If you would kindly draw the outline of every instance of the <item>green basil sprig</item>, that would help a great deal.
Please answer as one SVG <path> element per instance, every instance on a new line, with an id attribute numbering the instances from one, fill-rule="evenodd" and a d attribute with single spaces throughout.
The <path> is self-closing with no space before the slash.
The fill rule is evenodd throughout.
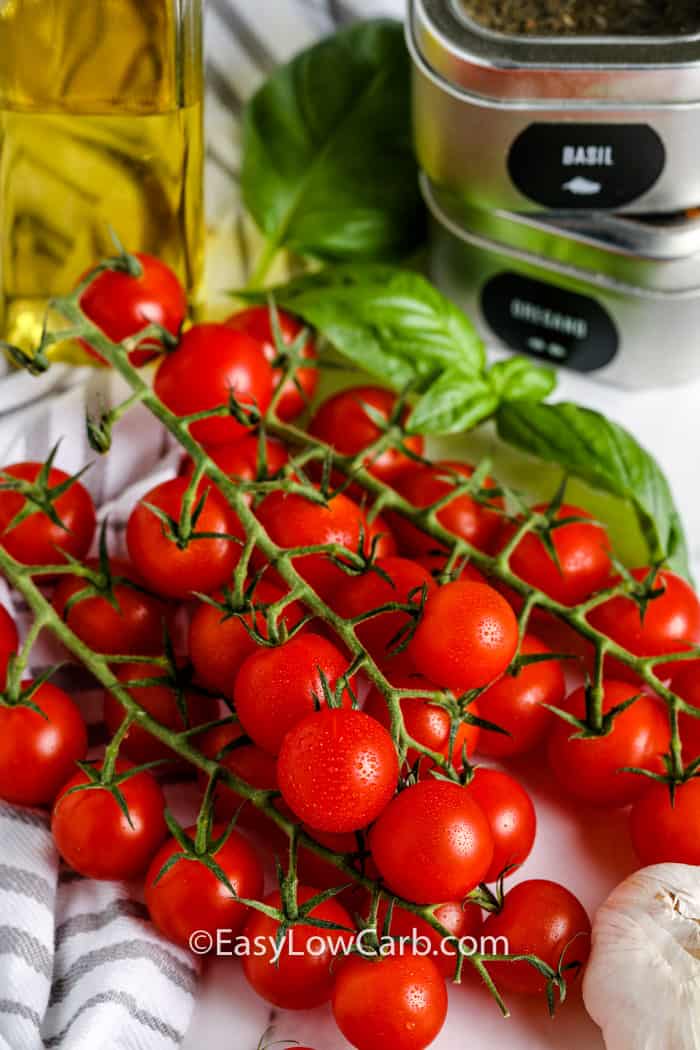
<path id="1" fill-rule="evenodd" d="M 411 430 L 428 434 L 447 434 L 461 432 L 492 415 L 504 398 L 541 398 L 550 393 L 556 383 L 553 371 L 518 357 L 487 369 L 484 346 L 470 320 L 425 278 L 415 272 L 380 264 L 358 264 L 331 267 L 299 278 L 271 290 L 275 301 L 321 332 L 337 350 L 360 367 L 398 389 L 410 389 L 420 396 L 411 415 Z M 264 293 L 243 293 L 245 298 L 264 302 Z"/>
<path id="2" fill-rule="evenodd" d="M 500 407 L 497 416 L 498 433 L 506 442 L 543 460 L 560 465 L 568 472 L 596 488 L 621 498 L 633 507 L 652 560 L 660 562 L 665 561 L 684 577 L 689 578 L 688 553 L 682 525 L 667 479 L 654 459 L 627 430 L 597 412 L 572 403 L 546 404 L 526 404 L 505 401 Z"/>
<path id="3" fill-rule="evenodd" d="M 388 20 L 360 22 L 318 43 L 275 71 L 249 102 L 244 113 L 242 185 L 244 203 L 268 241 L 257 277 L 261 279 L 277 249 L 287 248 L 300 255 L 326 260 L 371 260 L 397 258 L 410 251 L 425 238 L 425 210 L 419 192 L 416 161 L 412 149 L 410 105 L 410 63 L 400 23 Z"/>

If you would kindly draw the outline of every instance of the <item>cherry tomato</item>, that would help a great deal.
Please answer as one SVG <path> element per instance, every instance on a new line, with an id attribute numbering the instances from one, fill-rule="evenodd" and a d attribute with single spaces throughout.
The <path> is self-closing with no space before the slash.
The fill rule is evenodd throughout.
<path id="1" fill-rule="evenodd" d="M 518 624 L 512 609 L 503 597 L 490 586 L 477 583 L 457 581 L 444 585 L 428 597 L 418 626 L 407 650 L 419 672 L 442 686 L 462 692 L 486 685 L 499 677 L 506 669 L 515 655 L 518 642 Z"/>
<path id="2" fill-rule="evenodd" d="M 645 791 L 632 807 L 630 818 L 630 829 L 635 852 L 644 866 L 668 862 L 686 864 L 695 866 L 700 865 L 700 780 L 692 779 L 676 787 L 674 801 L 672 805 L 668 783 L 650 782 Z"/>
<path id="3" fill-rule="evenodd" d="M 30 699 L 43 715 L 25 705 L 9 706 L 0 705 L 0 798 L 14 804 L 32 806 L 50 804 L 67 779 L 76 771 L 75 763 L 85 758 L 87 750 L 87 731 L 79 711 L 73 700 L 62 690 L 47 682 L 40 686 Z"/>
<path id="4" fill-rule="evenodd" d="M 641 694 L 631 706 L 615 717 L 612 730 L 608 735 L 586 739 L 576 739 L 577 730 L 563 719 L 555 718 L 548 740 L 548 751 L 550 767 L 558 783 L 572 796 L 590 805 L 619 806 L 630 804 L 643 793 L 648 785 L 647 778 L 639 774 L 619 772 L 624 766 L 663 772 L 661 754 L 668 750 L 669 742 L 669 728 L 664 709 L 657 699 Z M 607 679 L 604 683 L 603 714 L 638 694 L 634 685 Z M 582 687 L 575 690 L 565 702 L 564 709 L 580 718 L 584 718 L 586 708 L 585 691 Z"/>
<path id="5" fill-rule="evenodd" d="M 5 687 L 10 656 L 18 651 L 19 640 L 16 624 L 4 606 L 0 604 L 0 687 Z"/>
<path id="6" fill-rule="evenodd" d="M 168 408 L 178 416 L 186 416 L 228 404 L 231 396 L 244 406 L 254 406 L 263 413 L 269 405 L 272 395 L 272 372 L 256 342 L 241 331 L 234 331 L 222 324 L 197 324 L 183 335 L 177 348 L 166 356 L 159 366 L 154 383 L 155 392 Z M 198 421 L 190 425 L 190 432 L 196 440 L 209 445 L 224 444 L 237 441 L 250 433 L 249 427 L 230 416 L 223 416 Z"/>
<path id="7" fill-rule="evenodd" d="M 250 909 L 235 899 L 224 882 L 201 861 L 184 858 L 177 860 L 160 879 L 159 874 L 171 857 L 181 852 L 181 845 L 171 837 L 161 847 L 151 862 L 145 881 L 145 902 L 152 920 L 161 933 L 183 948 L 190 947 L 190 938 L 195 931 L 207 931 L 216 942 L 218 930 L 226 930 L 226 937 L 235 935 L 243 927 Z M 253 848 L 243 837 L 234 830 L 212 856 L 238 897 L 255 900 L 263 896 L 263 869 Z M 226 825 L 214 825 L 211 835 L 214 841 L 226 832 Z M 189 838 L 195 840 L 196 826 L 185 831 Z"/>
<path id="8" fill-rule="evenodd" d="M 594 522 L 591 515 L 581 508 L 564 503 L 555 514 L 555 521 L 574 517 L 587 519 L 591 521 L 575 522 L 554 528 L 551 532 L 551 538 L 557 557 L 557 563 L 552 559 L 540 536 L 530 531 L 518 544 L 510 557 L 510 566 L 515 575 L 565 605 L 574 605 L 582 602 L 607 584 L 611 570 L 609 541 L 605 529 Z M 513 534 L 517 525 L 504 527 L 503 538 L 505 543 Z M 541 504 L 533 508 L 539 512 L 546 512 L 547 504 Z"/>
<path id="9" fill-rule="evenodd" d="M 325 708 L 309 715 L 293 727 L 283 741 L 278 760 L 278 778 L 283 798 L 293 812 L 306 824 L 321 831 L 344 833 L 367 827 L 382 812 L 394 794 L 399 774 L 398 761 L 391 736 L 377 721 L 360 711 Z"/>
<path id="10" fill-rule="evenodd" d="M 489 551 L 500 533 L 502 518 L 497 512 L 478 502 L 465 493 L 456 496 L 438 511 L 437 519 L 443 527 L 479 549 Z M 461 462 L 444 460 L 429 466 L 419 466 L 405 472 L 397 479 L 395 486 L 400 495 L 416 508 L 427 507 L 446 497 L 461 479 L 471 477 L 474 471 L 472 467 Z M 402 552 L 410 556 L 423 556 L 440 548 L 440 544 L 399 514 L 394 512 L 389 520 Z M 493 488 L 495 483 L 492 478 L 486 478 L 483 488 Z M 493 506 L 499 506 L 501 501 L 494 497 Z"/>
<path id="11" fill-rule="evenodd" d="M 160 724 L 174 731 L 181 731 L 217 719 L 219 707 L 215 698 L 189 691 L 179 700 L 176 691 L 167 684 L 131 687 L 128 691 L 135 701 L 139 704 Z M 135 765 L 162 759 L 176 760 L 177 756 L 171 749 L 138 723 L 134 723 L 128 728 L 121 750 Z M 121 664 L 116 673 L 117 679 L 126 686 L 129 681 L 163 677 L 165 672 L 163 668 L 155 664 L 137 662 Z M 124 708 L 111 692 L 106 691 L 104 698 L 104 719 L 110 734 L 114 736 L 124 719 Z M 186 722 L 179 704 L 184 705 L 187 715 Z"/>
<path id="12" fill-rule="evenodd" d="M 234 689 L 236 711 L 244 729 L 256 744 L 273 755 L 278 753 L 285 735 L 308 714 L 314 711 L 316 702 L 324 703 L 324 677 L 332 693 L 336 691 L 338 684 L 348 669 L 348 659 L 333 643 L 321 636 L 310 632 L 295 637 L 283 645 L 271 648 L 260 648 L 247 657 L 237 676 Z M 352 694 L 345 685 L 343 691 L 343 706 L 352 706 Z"/>
<path id="13" fill-rule="evenodd" d="M 298 368 L 293 378 L 286 380 L 276 407 L 276 414 L 281 420 L 291 421 L 303 413 L 315 393 L 319 378 L 318 368 L 310 366 Z M 269 308 L 265 306 L 253 306 L 233 315 L 225 322 L 228 327 L 243 331 L 258 343 L 267 361 L 272 365 L 279 355 L 275 343 Z M 304 326 L 288 313 L 278 308 L 277 316 L 283 339 L 286 344 L 292 344 L 302 332 Z M 313 340 L 309 339 L 301 349 L 301 356 L 315 362 L 317 355 Z M 275 390 L 283 378 L 283 368 L 272 368 Z"/>
<path id="14" fill-rule="evenodd" d="M 120 342 L 136 334 L 150 324 L 158 324 L 177 337 L 187 314 L 187 301 L 185 292 L 175 273 L 164 263 L 150 255 L 137 253 L 136 257 L 141 264 L 142 274 L 137 278 L 124 271 L 114 270 L 104 272 L 95 279 L 81 297 L 80 304 L 83 311 L 105 334 L 113 342 Z M 135 367 L 139 367 L 156 356 L 156 350 L 136 349 L 129 352 L 129 360 Z M 101 361 L 100 355 L 83 342 L 86 350 Z"/>
<path id="15" fill-rule="evenodd" d="M 426 570 L 407 559 L 396 557 L 378 558 L 374 567 L 357 576 L 348 576 L 344 582 L 330 600 L 336 612 L 346 619 L 351 619 L 391 603 L 407 604 L 412 602 L 418 611 L 423 597 L 435 590 L 434 581 Z M 400 642 L 399 635 L 413 622 L 409 612 L 396 611 L 384 613 L 360 623 L 356 629 L 357 637 L 374 658 L 382 665 L 391 660 L 393 650 Z"/>
<path id="16" fill-rule="evenodd" d="M 447 758 L 451 758 L 456 769 L 461 770 L 465 748 L 468 757 L 474 753 L 480 733 L 479 727 L 465 722 L 460 723 L 450 749 L 451 717 L 445 708 L 420 697 L 407 697 L 399 700 L 405 728 L 409 735 L 420 744 Z M 392 727 L 390 713 L 384 696 L 376 687 L 372 687 L 364 706 L 365 713 L 376 719 L 388 730 Z M 398 689 L 438 690 L 434 684 L 417 674 L 393 674 L 390 683 Z M 407 764 L 412 768 L 420 759 L 420 774 L 424 776 L 434 768 L 433 761 L 415 748 L 409 747 L 406 758 Z M 470 713 L 475 715 L 479 713 L 476 702 L 472 702 L 469 709 Z"/>
<path id="17" fill-rule="evenodd" d="M 244 935 L 251 944 L 259 945 L 259 950 L 243 956 L 243 972 L 256 993 L 269 1002 L 283 1009 L 310 1009 L 329 1001 L 333 986 L 334 947 L 342 951 L 342 945 L 349 946 L 352 940 L 354 925 L 350 916 L 342 906 L 332 898 L 313 908 L 308 917 L 342 926 L 344 930 L 295 925 L 286 934 L 277 965 L 273 961 L 273 947 L 279 926 L 278 921 L 259 912 L 252 913 L 244 929 Z M 301 906 L 317 894 L 315 889 L 300 885 L 297 894 L 298 902 Z M 274 908 L 281 908 L 280 892 L 274 892 L 265 898 L 264 903 Z"/>
<path id="18" fill-rule="evenodd" d="M 97 786 L 75 791 L 71 789 L 89 782 L 87 774 L 80 771 L 63 786 L 54 806 L 52 818 L 52 831 L 57 849 L 70 867 L 86 878 L 115 881 L 128 880 L 143 874 L 168 833 L 163 814 L 166 804 L 162 791 L 154 777 L 149 772 L 140 772 L 120 782 L 118 786 L 129 811 L 130 823 L 111 791 L 105 787 Z M 117 775 L 127 772 L 132 764 L 120 759 L 116 766 Z M 101 770 L 103 763 L 97 763 L 96 769 Z"/>
<path id="19" fill-rule="evenodd" d="M 485 877 L 485 882 L 495 882 L 506 868 L 519 867 L 530 854 L 534 843 L 536 831 L 536 814 L 531 798 L 521 785 L 507 773 L 482 767 L 477 769 L 467 789 L 471 797 L 480 807 L 487 819 L 494 842 L 493 859 Z"/>
<path id="20" fill-rule="evenodd" d="M 314 503 L 302 495 L 277 491 L 266 496 L 257 508 L 258 519 L 274 542 L 283 548 L 338 544 L 352 552 L 359 552 L 365 528 L 364 515 L 357 505 L 341 493 L 333 496 L 325 507 Z M 347 574 L 323 553 L 294 557 L 294 566 L 323 599 L 329 597 L 347 580 Z"/>
<path id="21" fill-rule="evenodd" d="M 210 593 L 227 583 L 240 556 L 241 546 L 231 536 L 243 537 L 242 527 L 236 516 L 214 487 L 202 488 L 195 503 L 201 498 L 201 492 L 206 491 L 203 507 L 194 527 L 194 535 L 183 548 L 165 533 L 163 523 L 146 504 L 156 507 L 178 522 L 189 481 L 184 478 L 176 478 L 154 487 L 132 511 L 127 526 L 126 540 L 132 562 L 150 588 L 165 597 L 184 599 L 194 591 Z M 199 538 L 198 533 L 216 534 Z"/>
<path id="22" fill-rule="evenodd" d="M 382 430 L 366 410 L 367 405 L 387 423 L 395 410 L 398 399 L 390 390 L 374 386 L 361 386 L 343 390 L 328 398 L 320 405 L 309 426 L 309 432 L 315 437 L 329 444 L 342 455 L 353 456 L 370 446 L 382 436 Z M 390 485 L 405 471 L 414 466 L 414 462 L 397 446 L 392 446 L 365 462 L 368 471 Z M 404 446 L 416 455 L 422 455 L 424 442 L 421 437 L 414 435 L 403 439 Z M 402 414 L 402 423 L 406 422 L 409 412 L 407 408 Z"/>
<path id="23" fill-rule="evenodd" d="M 24 510 L 27 501 L 20 493 L 0 489 L 0 543 L 11 556 L 24 565 L 51 565 L 65 561 L 64 553 L 80 560 L 85 557 L 92 541 L 96 525 L 95 508 L 91 497 L 80 481 L 75 481 L 52 504 L 61 524 L 54 523 L 45 512 L 38 510 L 16 525 L 11 525 L 17 515 Z M 27 482 L 35 483 L 44 465 L 37 462 L 23 462 L 3 468 L 3 474 Z M 48 475 L 48 488 L 54 488 L 69 480 L 69 475 L 57 468 L 51 468 Z"/>
<path id="24" fill-rule="evenodd" d="M 694 707 L 700 709 L 700 662 L 696 660 L 679 663 L 677 672 L 672 676 L 671 687 L 681 698 Z M 683 757 L 686 764 L 692 761 L 700 755 L 700 719 L 681 711 L 679 715 L 679 728 L 682 744 Z"/>
<path id="25" fill-rule="evenodd" d="M 112 558 L 109 563 L 113 582 L 112 595 L 118 608 L 114 606 L 106 595 L 92 593 L 76 601 L 65 611 L 70 600 L 86 589 L 89 581 L 79 576 L 62 576 L 51 600 L 55 610 L 81 640 L 97 653 L 127 655 L 132 654 L 147 655 L 162 652 L 164 639 L 164 626 L 168 618 L 167 606 L 159 599 L 145 592 L 140 577 L 127 560 Z M 99 561 L 89 558 L 86 564 L 95 572 L 100 571 Z"/>
<path id="26" fill-rule="evenodd" d="M 423 1050 L 431 1044 L 442 1028 L 447 1014 L 447 994 L 443 977 L 431 958 L 410 954 L 403 954 L 374 959 L 367 956 L 353 955 L 343 959 L 339 966 L 333 992 L 332 1007 L 335 1020 L 342 1033 L 351 1045 L 360 1050 Z"/>
<path id="27" fill-rule="evenodd" d="M 481 717 L 507 731 L 508 735 L 485 729 L 481 731 L 478 747 L 480 753 L 494 757 L 503 757 L 521 754 L 533 749 L 545 738 L 555 717 L 544 705 L 561 707 L 564 700 L 566 687 L 564 675 L 560 663 L 554 659 L 523 666 L 515 675 L 506 674 L 479 696 L 479 712 Z M 551 651 L 534 636 L 527 634 L 521 642 L 520 655 L 545 655 Z"/>
<path id="28" fill-rule="evenodd" d="M 256 434 L 247 434 L 246 436 L 230 444 L 213 445 L 205 448 L 206 453 L 221 470 L 234 480 L 255 481 L 258 476 L 258 462 L 260 451 L 260 437 Z M 285 466 L 289 459 L 289 455 L 285 447 L 280 441 L 267 437 L 265 441 L 265 451 L 264 460 L 267 477 L 275 475 Z M 180 474 L 188 477 L 192 475 L 193 467 L 191 457 L 185 456 L 181 465 Z"/>
<path id="29" fill-rule="evenodd" d="M 239 616 L 226 616 L 221 610 L 202 602 L 197 607 L 191 620 L 189 632 L 189 653 L 197 675 L 197 680 L 205 687 L 226 696 L 232 696 L 236 676 L 246 658 L 257 650 L 258 646 Z M 253 601 L 258 606 L 271 605 L 281 599 L 285 592 L 273 584 L 261 579 L 254 588 Z M 279 619 L 291 631 L 304 619 L 304 607 L 298 601 L 292 601 L 284 607 Z M 243 618 L 249 627 L 254 627 L 263 637 L 268 638 L 267 623 L 264 610 L 258 608 L 255 613 L 248 613 Z M 305 632 L 306 628 L 301 627 L 299 633 Z"/>
<path id="30" fill-rule="evenodd" d="M 483 922 L 481 910 L 478 905 L 459 901 L 442 904 L 434 909 L 433 914 L 445 929 L 450 940 L 436 930 L 425 920 L 398 905 L 393 909 L 389 935 L 393 938 L 401 938 L 406 951 L 414 942 L 421 955 L 430 947 L 429 956 L 445 979 L 451 979 L 455 975 L 458 953 L 456 942 L 464 941 L 465 947 L 470 948 L 480 935 Z M 378 912 L 377 928 L 381 936 L 388 908 L 386 902 L 382 900 Z"/>
<path id="31" fill-rule="evenodd" d="M 661 570 L 654 577 L 653 586 L 663 590 L 663 594 L 649 600 L 642 619 L 639 607 L 632 598 L 625 596 L 612 598 L 592 610 L 587 619 L 593 626 L 633 654 L 640 656 L 659 656 L 684 650 L 700 642 L 700 601 L 690 586 L 673 572 Z M 678 668 L 677 664 L 656 665 L 655 671 L 662 677 L 673 674 Z M 636 581 L 644 581 L 650 572 L 646 568 L 637 568 L 630 573 Z M 610 662 L 615 674 L 619 674 L 619 664 Z M 625 678 L 632 673 L 625 667 L 621 672 Z"/>
<path id="32" fill-rule="evenodd" d="M 484 877 L 491 865 L 494 845 L 486 817 L 464 788 L 456 784 L 438 780 L 425 780 L 404 790 L 389 803 L 370 832 L 370 849 L 375 862 L 390 890 L 403 898 L 420 903 L 463 899 Z"/>
<path id="33" fill-rule="evenodd" d="M 576 963 L 582 967 L 588 958 L 590 947 L 591 924 L 586 912 L 576 897 L 562 885 L 546 880 L 527 880 L 511 888 L 505 896 L 502 910 L 488 916 L 482 930 L 483 937 L 505 938 L 507 948 L 497 948 L 498 953 L 535 955 L 554 970 Z M 487 970 L 500 991 L 538 995 L 545 991 L 547 979 L 526 961 L 508 962 L 487 962 Z M 566 980 L 571 981 L 576 972 L 572 969 L 565 972 Z"/>

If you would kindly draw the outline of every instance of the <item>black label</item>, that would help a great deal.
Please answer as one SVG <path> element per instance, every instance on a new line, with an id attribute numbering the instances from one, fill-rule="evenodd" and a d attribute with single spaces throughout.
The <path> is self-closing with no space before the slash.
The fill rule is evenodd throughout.
<path id="1" fill-rule="evenodd" d="M 665 148 L 658 134 L 648 125 L 612 125 L 602 124 L 584 125 L 573 123 L 533 123 L 520 134 L 511 148 L 508 164 L 511 180 L 525 196 L 546 207 L 562 209 L 610 209 L 627 205 L 645 193 L 656 183 L 665 166 Z"/>
<path id="2" fill-rule="evenodd" d="M 594 371 L 610 362 L 617 352 L 619 339 L 615 323 L 602 306 L 592 298 L 510 272 L 493 277 L 483 288 L 481 301 L 484 317 L 493 331 L 509 348 L 584 372 Z"/>

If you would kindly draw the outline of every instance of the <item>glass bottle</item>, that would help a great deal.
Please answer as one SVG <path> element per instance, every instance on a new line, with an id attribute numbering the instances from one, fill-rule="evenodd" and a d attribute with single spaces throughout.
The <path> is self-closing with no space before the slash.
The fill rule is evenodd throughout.
<path id="1" fill-rule="evenodd" d="M 0 0 L 0 336 L 23 347 L 36 344 L 48 298 L 68 291 L 82 273 L 99 258 L 114 253 L 113 231 L 127 250 L 152 253 L 174 267 L 191 296 L 196 296 L 203 262 L 202 0 Z"/>

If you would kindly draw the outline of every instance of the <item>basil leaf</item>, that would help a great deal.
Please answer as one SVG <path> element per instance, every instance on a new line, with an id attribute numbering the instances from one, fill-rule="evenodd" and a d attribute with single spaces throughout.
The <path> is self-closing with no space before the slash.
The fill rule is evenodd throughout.
<path id="1" fill-rule="evenodd" d="M 448 369 L 431 385 L 412 411 L 409 420 L 409 430 L 414 433 L 447 435 L 466 431 L 492 415 L 498 407 L 499 399 L 488 379 L 483 375 Z"/>
<path id="2" fill-rule="evenodd" d="M 411 385 L 423 391 L 447 368 L 457 368 L 466 374 L 481 375 L 485 365 L 484 349 L 475 329 L 467 317 L 418 273 L 380 264 L 359 264 L 333 267 L 297 279 L 271 290 L 271 294 L 278 305 L 297 315 L 320 332 L 343 354 L 367 371 L 400 389 Z M 265 293 L 242 293 L 245 299 L 265 302 Z"/>
<path id="3" fill-rule="evenodd" d="M 418 188 L 416 161 L 413 154 L 410 109 L 410 64 L 400 23 L 388 19 L 355 24 L 318 43 L 275 71 L 249 102 L 244 113 L 242 187 L 244 203 L 273 248 L 287 247 L 298 253 L 328 260 L 367 260 L 398 257 L 424 240 L 425 212 Z"/>
<path id="4" fill-rule="evenodd" d="M 494 364 L 489 371 L 489 376 L 492 386 L 502 400 L 523 400 L 542 401 L 556 388 L 557 379 L 554 370 L 546 366 L 534 364 L 526 358 L 516 356 Z"/>
<path id="5" fill-rule="evenodd" d="M 525 358 L 515 357 L 495 364 L 486 372 L 466 372 L 460 367 L 447 369 L 429 388 L 419 401 L 411 414 L 409 427 L 412 432 L 444 435 L 463 432 L 492 416 L 503 400 L 541 400 L 550 394 L 556 385 L 556 375 L 551 369 L 532 363 Z"/>
<path id="6" fill-rule="evenodd" d="M 670 566 L 686 578 L 690 578 L 687 549 L 681 521 L 667 479 L 654 459 L 628 431 L 596 412 L 571 403 L 535 404 L 528 402 L 505 402 L 497 412 L 498 434 L 507 442 L 546 461 L 559 464 L 567 471 L 591 485 L 629 502 L 634 509 L 652 561 L 667 560 Z"/>

